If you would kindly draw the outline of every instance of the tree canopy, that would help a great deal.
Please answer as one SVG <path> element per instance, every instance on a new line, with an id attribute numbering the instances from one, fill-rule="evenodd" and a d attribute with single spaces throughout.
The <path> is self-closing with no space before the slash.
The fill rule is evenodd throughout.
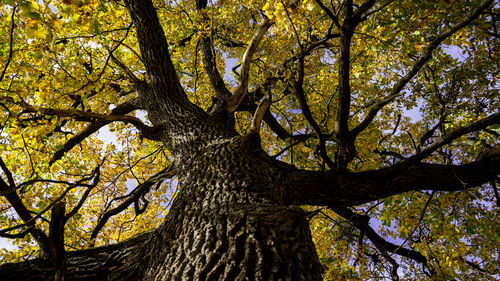
<path id="1" fill-rule="evenodd" d="M 473 0 L 368 0 L 364 1 L 286 0 L 152 1 L 169 47 L 147 40 L 148 25 L 140 26 L 126 1 L 70 0 L 5 0 L 0 7 L 0 237 L 10 238 L 16 249 L 0 251 L 1 263 L 18 262 L 52 252 L 58 225 L 64 227 L 64 247 L 67 252 L 114 244 L 158 227 L 169 212 L 172 201 L 183 186 L 177 183 L 173 146 L 160 140 L 161 123 L 140 105 L 140 96 L 150 91 L 158 91 L 154 73 L 165 72 L 175 83 L 166 84 L 167 89 L 179 88 L 182 95 L 164 97 L 177 100 L 180 107 L 215 115 L 234 112 L 234 127 L 240 135 L 258 132 L 262 149 L 272 158 L 311 173 L 306 176 L 343 187 L 326 198 L 327 191 L 304 184 L 307 188 L 284 196 L 291 205 L 300 205 L 307 213 L 313 240 L 327 280 L 372 280 L 406 278 L 410 280 L 493 280 L 499 276 L 500 198 L 497 188 L 500 163 L 500 30 L 500 7 L 497 1 Z M 364 185 L 363 197 L 356 185 Z"/>

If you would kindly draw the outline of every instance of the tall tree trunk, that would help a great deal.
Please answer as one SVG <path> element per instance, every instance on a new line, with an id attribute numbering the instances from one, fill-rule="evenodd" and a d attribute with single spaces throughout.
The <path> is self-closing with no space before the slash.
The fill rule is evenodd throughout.
<path id="1" fill-rule="evenodd" d="M 139 266 L 134 274 L 138 274 L 146 280 L 321 280 L 321 266 L 318 261 L 305 214 L 300 208 L 283 206 L 282 190 L 275 182 L 277 170 L 271 166 L 266 165 L 265 155 L 260 149 L 257 136 L 246 136 L 224 140 L 217 144 L 200 146 L 180 162 L 179 184 L 182 188 L 165 223 L 155 232 L 145 246 L 145 252 L 139 254 Z"/>
<path id="2" fill-rule="evenodd" d="M 257 129 L 241 137 L 233 128 L 232 118 L 223 119 L 207 113 L 189 101 L 182 88 L 168 53 L 168 45 L 152 2 L 148 0 L 124 0 L 135 26 L 142 56 L 148 76 L 148 86 L 141 90 L 138 99 L 138 107 L 147 111 L 157 138 L 173 153 L 180 190 L 164 222 L 158 229 L 116 245 L 66 253 L 66 280 L 321 280 L 322 267 L 318 261 L 308 225 L 307 214 L 296 206 L 307 204 L 328 206 L 342 213 L 353 216 L 346 208 L 412 190 L 422 189 L 455 191 L 483 184 L 500 174 L 500 151 L 496 150 L 474 162 L 462 165 L 439 165 L 419 162 L 436 149 L 467 133 L 500 123 L 500 112 L 456 130 L 415 156 L 391 167 L 356 173 L 341 169 L 326 171 L 311 171 L 301 170 L 270 158 L 261 148 Z M 0 280 L 54 280 L 53 264 L 44 258 L 25 262 L 0 266 Z M 349 92 L 347 88 L 344 112 L 349 113 Z M 475 12 L 474 17 L 492 1 L 485 1 Z M 226 108 L 223 116 L 232 117 L 232 111 Z M 231 108 L 235 108 L 241 100 L 238 96 Z M 246 93 L 248 86 L 240 87 L 241 92 Z M 348 130 L 347 123 L 338 127 Z M 205 1 L 199 1 L 199 7 L 206 5 Z M 361 218 L 358 222 L 362 227 L 364 222 Z"/>
<path id="3" fill-rule="evenodd" d="M 193 146 L 176 163 L 181 188 L 163 224 L 151 233 L 124 243 L 122 247 L 104 249 L 97 256 L 87 253 L 79 256 L 69 253 L 67 280 L 256 280 L 321 280 L 322 269 L 313 244 L 305 211 L 297 207 L 284 205 L 284 189 L 280 182 L 283 176 L 273 160 L 269 159 L 261 149 L 258 135 L 223 139 L 219 143 Z M 50 268 L 50 264 L 44 265 L 43 261 L 33 261 L 24 265 L 25 271 L 31 271 L 35 268 Z M 46 280 L 53 273 L 41 270 L 39 275 L 31 273 L 25 280 Z M 6 274 L 1 280 L 17 280 L 19 276 Z M 8 272 L 5 264 L 1 272 Z"/>

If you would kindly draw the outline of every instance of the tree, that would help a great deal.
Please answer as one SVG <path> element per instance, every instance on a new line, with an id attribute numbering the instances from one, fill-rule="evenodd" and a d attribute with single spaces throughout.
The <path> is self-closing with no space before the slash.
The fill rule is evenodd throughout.
<path id="1" fill-rule="evenodd" d="M 322 280 L 412 279 L 437 280 L 464 277 L 490 281 L 499 274 L 498 259 L 499 228 L 495 220 L 500 204 L 496 183 L 500 174 L 498 77 L 499 69 L 498 3 L 491 1 L 318 1 L 169 1 L 131 0 L 109 2 L 90 0 L 37 1 L 7 0 L 0 10 L 0 55 L 2 63 L 0 78 L 1 135 L 0 154 L 1 236 L 14 239 L 19 249 L 3 255 L 2 280 Z M 105 144 L 96 132 L 106 127 L 117 136 L 114 143 Z M 240 59 L 232 69 L 232 78 L 222 72 L 234 59 Z"/>

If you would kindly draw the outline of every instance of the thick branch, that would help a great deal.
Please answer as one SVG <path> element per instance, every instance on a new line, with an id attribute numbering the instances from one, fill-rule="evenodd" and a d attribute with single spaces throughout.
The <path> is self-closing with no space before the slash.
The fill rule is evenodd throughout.
<path id="1" fill-rule="evenodd" d="M 338 60 L 339 64 L 338 90 L 339 94 L 339 101 L 337 109 L 337 114 L 335 124 L 335 130 L 337 135 L 338 143 L 335 160 L 337 165 L 341 168 L 345 168 L 349 162 L 353 159 L 355 155 L 354 138 L 350 137 L 348 124 L 349 118 L 351 100 L 350 77 L 350 55 L 351 43 L 355 28 L 361 21 L 362 15 L 370 9 L 375 4 L 374 0 L 365 1 L 357 10 L 353 12 L 353 1 L 345 1 L 344 5 L 344 20 L 341 31 L 340 40 L 340 52 Z"/>
<path id="2" fill-rule="evenodd" d="M 388 168 L 355 173 L 338 173 L 300 170 L 296 169 L 284 171 L 284 183 L 287 187 L 284 200 L 289 204 L 306 205 L 354 206 L 413 190 L 421 190 L 458 191 L 483 185 L 496 176 L 500 174 L 500 151 L 495 151 L 483 155 L 479 160 L 472 163 L 460 165 L 446 165 L 423 163 L 416 163 L 405 166 L 396 165 Z"/>
<path id="3" fill-rule="evenodd" d="M 249 129 L 248 133 L 252 133 L 259 134 L 261 125 L 261 121 L 262 121 L 267 111 L 271 101 L 269 94 L 265 96 L 264 96 L 260 103 L 255 111 L 251 126 Z"/>
<path id="4" fill-rule="evenodd" d="M 248 89 L 249 73 L 251 60 L 254 54 L 257 50 L 257 48 L 266 31 L 270 28 L 273 23 L 272 20 L 267 19 L 257 30 L 253 36 L 243 56 L 241 64 L 241 72 L 239 78 L 239 83 L 237 88 L 234 93 L 234 94 L 228 102 L 226 108 L 227 112 L 234 112 L 239 105 L 243 99 Z"/>
<path id="5" fill-rule="evenodd" d="M 270 110 L 267 110 L 264 116 L 264 120 L 272 131 L 277 135 L 280 139 L 285 140 L 289 138 L 294 136 L 284 128 L 281 125 L 272 114 Z M 258 107 L 255 103 L 256 100 L 262 98 L 262 97 L 256 95 L 257 93 L 256 91 L 253 95 L 245 95 L 245 97 L 238 107 L 236 111 L 244 111 L 254 113 Z"/>
<path id="6" fill-rule="evenodd" d="M 339 64 L 338 90 L 339 94 L 339 101 L 337 111 L 337 117 L 335 123 L 335 131 L 337 132 L 339 139 L 346 139 L 349 130 L 348 125 L 349 112 L 351 99 L 350 80 L 350 52 L 351 42 L 355 25 L 351 18 L 352 16 L 352 1 L 345 1 L 345 17 L 340 38 L 340 52 L 338 60 Z"/>
<path id="7" fill-rule="evenodd" d="M 213 43 L 211 38 L 207 36 L 201 37 L 200 44 L 202 57 L 204 68 L 209 78 L 211 84 L 216 93 L 217 97 L 217 107 L 218 107 L 232 96 L 231 92 L 227 88 L 224 81 L 217 68 L 215 54 L 213 50 Z M 208 1 L 204 1 L 196 0 L 198 12 L 203 16 L 205 22 L 208 22 L 208 16 L 205 10 Z"/>
<path id="8" fill-rule="evenodd" d="M 8 185 L 12 188 L 16 187 L 12 173 L 8 168 L 2 158 L 0 156 L 0 166 L 2 170 L 6 176 L 8 181 Z M 1 196 L 3 194 L 1 193 L 0 193 Z M 6 183 L 5 185 L 7 185 Z"/>
<path id="9" fill-rule="evenodd" d="M 55 275 L 54 281 L 64 281 L 65 271 L 65 260 L 64 237 L 64 227 L 66 222 L 65 213 L 65 201 L 56 203 L 52 209 L 50 224 L 49 229 L 49 242 L 51 253 L 52 262 L 54 267 Z"/>
<path id="10" fill-rule="evenodd" d="M 448 38 L 459 30 L 467 25 L 477 18 L 478 18 L 482 11 L 486 9 L 494 1 L 490 0 L 483 0 L 480 4 L 470 15 L 460 22 L 438 36 L 428 45 L 420 56 L 415 62 L 410 71 L 395 84 L 388 96 L 377 102 L 368 113 L 363 121 L 350 132 L 354 137 L 367 128 L 380 110 L 399 96 L 400 96 L 402 91 L 407 84 L 432 57 L 432 51 L 436 49 L 446 38 Z"/>
<path id="11" fill-rule="evenodd" d="M 158 140 L 161 136 L 161 129 L 163 128 L 163 124 L 158 124 L 152 127 L 146 125 L 138 118 L 133 116 L 125 115 L 109 115 L 71 109 L 36 108 L 25 104 L 25 111 L 22 113 L 37 113 L 47 115 L 54 115 L 60 117 L 70 117 L 78 121 L 86 121 L 91 122 L 96 120 L 105 123 L 105 122 L 109 123 L 117 121 L 123 122 L 135 126 L 140 132 L 140 137 L 154 140 Z"/>
<path id="12" fill-rule="evenodd" d="M 217 107 L 227 100 L 232 96 L 231 92 L 227 89 L 226 85 L 217 68 L 215 55 L 213 49 L 213 44 L 211 38 L 207 37 L 202 37 L 200 43 L 201 41 L 201 50 L 204 68 L 209 78 L 211 84 L 217 96 Z"/>
<path id="13" fill-rule="evenodd" d="M 98 281 L 119 280 L 135 280 L 133 279 L 112 279 L 111 276 L 131 276 L 134 272 L 126 272 L 126 270 L 134 270 L 134 267 L 128 266 L 123 266 L 130 263 L 130 257 L 143 250 L 144 244 L 150 237 L 152 233 L 145 233 L 138 236 L 114 245 L 66 253 L 66 271 L 65 280 L 79 280 Z M 16 281 L 20 280 L 31 281 L 39 281 L 54 280 L 54 272 L 50 260 L 44 259 L 37 259 L 18 263 L 11 263 L 0 265 L 0 275 L 3 281 Z"/>
<path id="14" fill-rule="evenodd" d="M 60 117 L 70 117 L 76 120 L 89 121 L 98 120 L 110 122 L 119 121 L 129 124 L 133 125 L 138 129 L 142 131 L 146 131 L 150 128 L 146 125 L 139 119 L 133 116 L 123 115 L 109 115 L 91 112 L 77 110 L 71 109 L 64 109 L 42 108 L 26 107 L 25 113 L 37 113 L 47 115 L 54 115 Z"/>
<path id="15" fill-rule="evenodd" d="M 190 104 L 183 90 L 170 57 L 168 49 L 168 44 L 154 6 L 151 0 L 124 0 L 125 4 L 129 12 L 135 27 L 140 48 L 143 60 L 153 88 L 153 92 L 158 100 L 166 99 L 172 101 L 174 100 L 179 103 Z"/>
<path id="16" fill-rule="evenodd" d="M 376 2 L 376 0 L 370 0 L 363 2 L 354 12 L 352 18 L 353 21 L 356 25 L 363 21 L 363 15 L 366 15 L 367 13 L 370 9 Z"/>

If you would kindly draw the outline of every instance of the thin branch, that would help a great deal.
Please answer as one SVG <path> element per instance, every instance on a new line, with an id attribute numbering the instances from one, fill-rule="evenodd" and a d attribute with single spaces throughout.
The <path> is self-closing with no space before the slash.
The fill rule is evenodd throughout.
<path id="1" fill-rule="evenodd" d="M 321 0 L 315 0 L 316 2 L 320 7 L 332 20 L 336 27 L 340 30 L 342 30 L 342 27 L 339 22 L 337 17 L 333 14 L 333 12 L 324 5 Z"/>
<path id="2" fill-rule="evenodd" d="M 132 24 L 131 22 L 127 28 L 126 27 L 126 32 L 123 38 L 119 40 L 117 44 L 112 49 L 108 51 L 109 53 L 102 68 L 100 72 L 97 76 L 96 79 L 93 80 L 93 82 L 97 82 L 102 76 L 106 70 L 106 68 L 108 65 L 110 60 L 113 56 L 113 52 L 119 47 L 120 47 L 123 42 L 128 36 L 130 30 L 132 26 Z"/>
<path id="3" fill-rule="evenodd" d="M 366 235 L 375 246 L 382 251 L 386 251 L 400 255 L 416 261 L 425 265 L 427 263 L 427 259 L 419 252 L 396 245 L 387 241 L 378 234 L 369 224 L 369 217 L 365 216 L 355 213 L 349 209 L 344 207 L 332 206 L 328 207 L 352 223 L 356 227 L 365 235 Z"/>
<path id="4" fill-rule="evenodd" d="M 30 178 L 32 175 L 36 175 L 35 166 L 33 162 L 33 159 L 27 145 L 24 135 L 24 131 L 21 131 L 21 140 L 22 138 L 24 148 L 26 151 L 27 152 L 30 163 L 31 173 Z"/>
<path id="5" fill-rule="evenodd" d="M 303 139 L 295 140 L 297 141 L 293 142 L 287 146 L 277 153 L 271 156 L 271 157 L 275 159 L 290 149 L 299 144 L 302 142 L 306 141 L 309 138 L 314 136 L 312 135 L 308 136 L 310 137 L 306 137 Z"/>
<path id="6" fill-rule="evenodd" d="M 415 146 L 417 151 L 421 151 L 421 147 L 431 138 L 433 137 L 435 131 L 443 125 L 445 121 L 446 117 L 446 115 L 441 115 L 441 116 L 437 124 L 434 126 L 424 134 L 422 136 L 419 141 L 419 144 Z"/>
<path id="7" fill-rule="evenodd" d="M 66 215 L 66 220 L 70 219 L 72 217 L 79 211 L 90 194 L 90 193 L 92 190 L 96 185 L 92 185 L 94 186 L 87 187 L 87 189 L 82 196 L 75 207 Z"/>
<path id="8" fill-rule="evenodd" d="M 368 12 L 367 11 L 364 17 L 367 17 L 378 12 L 382 10 L 394 2 L 394 0 L 391 0 L 389 1 L 378 8 Z"/>
<path id="9" fill-rule="evenodd" d="M 296 41 L 301 51 L 302 52 L 304 48 L 302 44 L 297 30 L 294 23 L 293 22 L 291 18 L 287 8 L 284 2 L 282 1 L 280 1 L 283 7 L 288 20 L 289 21 L 293 31 L 296 38 Z"/>
<path id="10" fill-rule="evenodd" d="M 57 41 L 54 43 L 59 44 L 67 44 L 68 42 L 68 40 L 79 39 L 83 39 L 94 38 L 99 35 L 90 34 L 92 35 L 80 35 L 65 37 L 59 37 L 55 39 Z M 100 35 L 109 33 L 113 33 L 119 31 L 127 30 L 130 27 L 123 27 L 121 28 L 117 28 L 109 30 L 106 30 L 100 31 Z"/>
<path id="11" fill-rule="evenodd" d="M 63 157 L 65 153 L 71 150 L 75 146 L 83 141 L 83 140 L 99 130 L 101 128 L 112 122 L 110 121 L 102 120 L 98 120 L 90 123 L 87 127 L 77 134 L 68 140 L 63 146 L 63 147 L 56 151 L 52 157 L 49 162 L 49 166 Z M 128 113 L 138 108 L 137 104 L 137 100 L 133 99 L 135 100 L 128 101 L 115 107 L 111 112 L 110 115 L 123 115 Z"/>
<path id="12" fill-rule="evenodd" d="M 377 150 L 377 149 L 373 151 L 373 152 L 378 154 L 382 156 L 392 156 L 400 160 L 405 159 L 407 159 L 404 156 L 399 153 L 393 151 L 383 150 Z"/>
<path id="13" fill-rule="evenodd" d="M 111 51 L 110 53 L 110 57 L 114 63 L 120 67 L 127 75 L 132 82 L 132 83 L 137 84 L 138 84 L 145 81 L 140 80 L 128 67 L 115 57 L 113 53 Z"/>
<path id="14" fill-rule="evenodd" d="M 392 133 L 389 134 L 384 136 L 383 137 L 378 143 L 378 145 L 382 144 L 388 137 L 392 137 L 396 132 L 401 120 L 402 115 L 400 114 L 398 114 L 396 124 L 392 132 Z"/>
<path id="15" fill-rule="evenodd" d="M 35 178 L 36 179 L 29 180 L 22 183 L 12 188 L 0 191 L 0 195 L 4 195 L 15 192 L 15 191 L 19 189 L 20 193 L 24 193 L 27 188 L 28 187 L 36 183 L 40 183 L 61 184 L 69 185 L 73 184 L 66 181 L 58 180 L 45 179 Z M 82 183 L 81 186 L 90 187 L 92 186 L 89 184 Z"/>
<path id="16" fill-rule="evenodd" d="M 172 165 L 149 178 L 149 179 L 140 184 L 126 197 L 127 199 L 116 207 L 112 209 L 105 212 L 100 218 L 97 224 L 92 231 L 90 238 L 91 241 L 95 239 L 108 220 L 113 216 L 118 214 L 127 208 L 133 203 L 140 199 L 144 194 L 148 192 L 151 187 L 159 182 L 160 182 L 175 175 L 175 168 L 173 164 Z"/>
<path id="17" fill-rule="evenodd" d="M 492 180 L 491 179 L 490 184 L 493 190 L 496 200 L 497 207 L 500 208 L 500 195 L 495 182 L 496 181 Z"/>
<path id="18" fill-rule="evenodd" d="M 399 164 L 402 165 L 408 165 L 419 161 L 427 157 L 432 153 L 445 145 L 450 143 L 454 140 L 468 133 L 469 133 L 481 130 L 491 125 L 500 124 L 500 112 L 489 116 L 466 126 L 461 127 L 448 134 L 426 148 L 404 161 Z"/>
<path id="19" fill-rule="evenodd" d="M 474 269 L 483 273 L 485 273 L 492 274 L 492 275 L 496 273 L 492 272 L 490 272 L 480 267 L 478 264 L 468 260 L 465 260 L 466 264 L 468 265 Z"/>
<path id="20" fill-rule="evenodd" d="M 307 102 L 303 88 L 304 72 L 304 59 L 299 57 L 298 72 L 298 77 L 296 81 L 294 86 L 297 97 L 298 97 L 302 112 L 306 119 L 313 128 L 319 141 L 320 154 L 323 160 L 328 166 L 330 168 L 334 168 L 334 163 L 329 157 L 327 153 L 326 146 L 326 141 L 319 125 L 314 118 Z"/>
<path id="21" fill-rule="evenodd" d="M 415 62 L 410 71 L 395 84 L 388 96 L 376 103 L 366 116 L 367 117 L 350 132 L 355 137 L 361 132 L 368 127 L 379 111 L 385 106 L 401 95 L 402 91 L 407 84 L 419 71 L 432 57 L 432 52 L 445 40 L 477 18 L 478 18 L 482 11 L 486 9 L 493 1 L 491 0 L 483 0 L 477 8 L 466 18 L 438 36 L 428 45 L 420 56 Z"/>
<path id="22" fill-rule="evenodd" d="M 0 237 L 3 237 L 11 239 L 23 238 L 32 231 L 33 227 L 29 227 L 24 230 L 18 233 L 12 234 L 8 233 L 4 233 L 0 232 Z"/>
<path id="23" fill-rule="evenodd" d="M 79 211 L 90 194 L 94 187 L 96 187 L 100 180 L 100 168 L 104 163 L 105 159 L 103 159 L 98 167 L 98 169 L 92 183 L 88 186 L 87 185 L 87 189 L 82 196 L 78 202 L 71 211 L 66 214 L 65 217 L 65 221 L 69 220 L 72 217 Z"/>
<path id="24" fill-rule="evenodd" d="M 23 219 L 24 223 L 14 226 L 0 230 L 0 233 L 6 233 L 16 229 L 21 228 L 27 226 L 33 226 L 38 218 L 39 218 L 56 204 L 62 200 L 66 195 L 69 191 L 77 187 L 82 186 L 83 183 L 93 178 L 98 178 L 100 166 L 93 170 L 91 175 L 83 178 L 74 183 L 68 183 L 68 187 L 55 199 L 42 210 L 35 215 L 36 216 L 31 216 L 31 215 L 24 205 L 22 205 L 25 211 L 21 208 L 20 209 L 15 201 L 13 202 L 10 201 L 8 196 L 12 196 L 12 194 L 18 195 L 15 193 L 8 194 L 4 196 L 9 200 L 9 201 L 14 208 L 18 207 L 19 211 L 16 210 L 22 219 Z M 24 213 L 25 212 L 29 215 L 28 216 Z M 97 184 L 97 182 L 94 183 Z"/>
<path id="25" fill-rule="evenodd" d="M 0 76 L 0 82 L 2 81 L 4 77 L 9 65 L 12 60 L 13 55 L 14 51 L 13 49 L 14 31 L 15 25 L 14 18 L 17 7 L 18 6 L 14 6 L 12 10 L 11 19 L 10 37 L 9 46 L 9 52 L 7 60 L 5 65 Z"/>

